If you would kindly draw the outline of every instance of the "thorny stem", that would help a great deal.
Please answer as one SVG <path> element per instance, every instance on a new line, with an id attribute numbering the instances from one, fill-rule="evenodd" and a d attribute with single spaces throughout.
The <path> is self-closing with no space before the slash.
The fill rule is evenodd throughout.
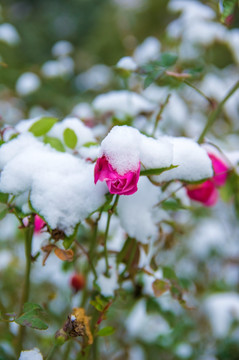
<path id="1" fill-rule="evenodd" d="M 232 87 L 228 93 L 218 105 L 216 109 L 210 113 L 208 120 L 198 140 L 198 142 L 200 145 L 203 141 L 206 134 L 213 124 L 222 110 L 223 107 L 226 102 L 231 96 L 239 87 L 239 81 L 237 81 L 235 85 Z"/>
<path id="2" fill-rule="evenodd" d="M 81 250 L 85 255 L 87 258 L 91 268 L 94 275 L 95 279 L 97 278 L 97 274 L 93 263 L 91 258 L 89 254 L 81 244 L 76 240 L 75 239 L 75 243 Z"/>
<path id="3" fill-rule="evenodd" d="M 34 230 L 33 219 L 30 220 L 32 220 L 26 230 L 25 243 L 25 248 L 26 264 L 25 275 L 24 286 L 21 300 L 19 314 L 21 314 L 24 304 L 28 301 L 30 290 L 30 283 L 31 261 L 32 239 Z M 22 347 L 22 343 L 24 335 L 25 329 L 25 327 L 21 326 L 20 325 L 17 338 L 16 351 L 18 356 L 20 354 Z"/>
<path id="4" fill-rule="evenodd" d="M 106 272 L 105 274 L 108 278 L 109 276 L 109 265 L 108 258 L 107 243 L 108 233 L 109 231 L 110 221 L 113 214 L 117 205 L 119 197 L 119 195 L 116 195 L 115 200 L 111 208 L 108 212 L 108 215 L 106 227 L 104 241 L 104 252 L 106 267 Z"/>
<path id="5" fill-rule="evenodd" d="M 123 278 L 126 272 L 127 271 L 129 270 L 132 264 L 135 257 L 135 256 L 137 249 L 137 242 L 135 239 L 132 250 L 130 254 L 128 262 L 125 267 L 125 268 L 121 274 L 120 275 L 120 276 L 123 280 Z"/>
<path id="6" fill-rule="evenodd" d="M 162 104 L 161 105 L 159 110 L 156 116 L 153 130 L 152 135 L 153 138 L 155 135 L 155 133 L 157 129 L 158 124 L 161 118 L 162 112 L 163 114 L 164 109 L 168 103 L 170 98 L 171 94 L 168 94 L 168 95 L 164 103 Z"/>

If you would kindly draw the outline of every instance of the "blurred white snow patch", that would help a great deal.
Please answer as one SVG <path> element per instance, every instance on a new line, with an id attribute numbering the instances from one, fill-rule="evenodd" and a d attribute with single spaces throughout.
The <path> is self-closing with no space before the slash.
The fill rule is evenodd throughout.
<path id="1" fill-rule="evenodd" d="M 176 352 L 175 350 L 177 356 L 182 359 L 187 359 L 191 357 L 193 352 L 192 346 L 189 344 L 185 343 L 181 343 L 177 345 L 176 350 Z"/>
<path id="2" fill-rule="evenodd" d="M 187 0 L 171 0 L 169 4 L 169 9 L 175 12 L 181 11 L 183 14 L 180 16 L 183 17 L 185 21 L 186 20 L 194 21 L 196 19 L 206 19 L 211 20 L 209 19 L 214 19 L 216 14 L 215 13 L 209 6 L 204 5 L 200 2 L 191 0 L 190 2 Z"/>
<path id="3" fill-rule="evenodd" d="M 157 60 L 160 54 L 161 44 L 159 40 L 157 38 L 150 36 L 144 40 L 142 44 L 141 44 L 136 48 L 134 52 L 133 57 L 136 63 L 140 65 L 147 63 L 147 62 Z"/>
<path id="4" fill-rule="evenodd" d="M 76 116 L 83 119 L 92 118 L 94 117 L 94 113 L 91 107 L 88 103 L 82 102 L 84 103 L 80 103 L 76 105 L 75 105 L 71 112 L 73 116 Z"/>
<path id="5" fill-rule="evenodd" d="M 239 30 L 237 29 L 231 29 L 233 30 L 228 30 L 227 35 L 227 41 L 231 50 L 232 50 L 234 57 L 234 58 L 238 65 L 239 63 Z"/>
<path id="6" fill-rule="evenodd" d="M 116 268 L 115 259 L 116 258 L 109 258 L 109 277 L 108 277 L 104 275 L 106 268 L 105 259 L 101 258 L 103 259 L 100 259 L 98 263 L 97 262 L 96 270 L 98 277 L 97 282 L 99 286 L 101 289 L 101 293 L 105 296 L 114 296 L 114 291 L 119 287 L 118 282 L 118 276 Z"/>
<path id="7" fill-rule="evenodd" d="M 35 105 L 31 107 L 28 114 L 29 118 L 34 118 L 38 117 L 38 119 L 39 119 L 46 116 L 47 117 L 57 117 L 57 114 L 54 109 L 49 109 L 47 110 L 40 106 L 36 105 Z"/>
<path id="8" fill-rule="evenodd" d="M 17 336 L 17 335 L 19 331 L 19 327 L 20 325 L 13 321 L 9 323 L 9 329 L 12 334 L 16 336 Z M 12 320 L 14 319 L 10 319 L 8 320 Z"/>
<path id="9" fill-rule="evenodd" d="M 140 137 L 141 135 L 137 129 L 125 125 L 123 126 L 114 126 L 102 142 L 101 145 L 101 149 L 102 155 L 105 155 L 107 159 L 115 170 L 121 175 L 125 174 L 129 171 L 135 171 L 139 168 L 140 154 L 139 146 L 140 142 Z"/>
<path id="10" fill-rule="evenodd" d="M 143 166 L 143 169 L 163 168 L 170 167 L 173 163 L 173 147 L 172 143 L 163 137 L 156 139 L 151 138 L 141 134 L 140 151 L 140 160 Z"/>
<path id="11" fill-rule="evenodd" d="M 8 99 L 8 101 L 0 100 L 0 111 L 2 118 L 4 118 L 8 124 L 14 124 L 21 120 L 24 115 L 23 116 L 23 112 L 21 108 L 21 104 L 19 103 L 19 99 L 11 98 L 12 99 Z"/>
<path id="12" fill-rule="evenodd" d="M 47 78 L 63 77 L 72 74 L 74 70 L 74 62 L 72 58 L 70 57 L 64 57 L 57 60 L 50 60 L 44 63 L 41 69 L 42 74 Z"/>
<path id="13" fill-rule="evenodd" d="M 85 91 L 90 90 L 99 91 L 103 89 L 111 82 L 113 75 L 112 70 L 108 67 L 105 65 L 101 64 L 97 64 L 86 71 L 78 75 L 75 80 L 77 88 Z"/>
<path id="14" fill-rule="evenodd" d="M 8 267 L 8 266 L 11 262 L 13 259 L 11 252 L 5 249 L 2 249 L 0 252 L 0 271 L 1 271 Z"/>
<path id="15" fill-rule="evenodd" d="M 8 143 L 1 146 L 0 153 L 0 164 L 2 171 L 0 182 L 0 191 L 10 193 L 17 195 L 26 191 L 31 191 L 31 202 L 33 207 L 47 222 L 53 229 L 58 228 L 69 235 L 73 232 L 75 225 L 104 203 L 104 195 L 106 191 L 106 185 L 101 183 L 94 185 L 94 166 L 67 153 L 61 153 L 56 151 L 49 146 L 41 143 L 30 134 L 25 133 Z"/>
<path id="16" fill-rule="evenodd" d="M 135 116 L 141 113 L 149 113 L 153 112 L 156 107 L 156 105 L 146 99 L 142 96 L 136 93 L 125 90 L 118 91 L 112 91 L 105 94 L 102 94 L 96 97 L 93 102 L 92 105 L 95 110 L 101 113 L 105 113 L 110 112 L 122 114 L 127 114 L 131 116 Z"/>
<path id="17" fill-rule="evenodd" d="M 142 7 L 145 2 L 145 0 L 112 0 L 115 4 L 125 9 L 128 9 L 137 10 L 137 9 Z"/>
<path id="18" fill-rule="evenodd" d="M 180 180 L 191 181 L 197 181 L 209 178 L 213 176 L 213 171 L 211 161 L 206 152 L 201 146 L 191 139 L 182 137 L 165 137 L 172 143 L 174 148 L 173 153 L 173 165 L 179 165 L 175 168 L 167 171 L 158 176 L 154 176 L 155 180 L 160 181 L 168 181 L 176 179 Z"/>
<path id="19" fill-rule="evenodd" d="M 159 188 L 151 184 L 149 180 L 145 177 L 141 177 L 138 183 L 138 191 L 130 196 L 121 196 L 119 200 L 118 207 L 118 213 L 120 220 L 122 226 L 129 235 L 131 237 L 135 238 L 143 243 L 148 243 L 149 239 L 157 235 L 158 230 L 156 225 L 157 221 L 157 217 L 155 215 L 153 207 L 157 203 L 159 198 L 160 192 Z"/>
<path id="20" fill-rule="evenodd" d="M 189 245 L 193 253 L 199 258 L 204 259 L 212 250 L 216 250 L 218 252 L 223 254 L 228 253 L 228 240 L 225 234 L 225 228 L 222 223 L 217 220 L 213 219 L 209 220 L 205 219 L 196 226 L 194 234 L 190 240 Z"/>
<path id="21" fill-rule="evenodd" d="M 15 215 L 11 214 L 7 214 L 0 222 L 0 226 L 1 240 L 7 240 L 15 237 L 17 229 L 18 229 L 19 223 Z M 1 251 L 0 253 L 1 255 Z"/>
<path id="22" fill-rule="evenodd" d="M 63 57 L 69 55 L 73 50 L 73 46 L 70 42 L 65 40 L 61 40 L 61 41 L 56 42 L 52 48 L 52 55 L 56 57 Z"/>
<path id="23" fill-rule="evenodd" d="M 132 346 L 134 347 L 130 347 L 129 354 L 129 360 L 145 360 L 145 355 L 143 349 L 139 346 Z"/>
<path id="24" fill-rule="evenodd" d="M 23 351 L 21 352 L 19 360 L 43 360 L 43 357 L 38 348 L 33 348 L 35 349 Z"/>
<path id="25" fill-rule="evenodd" d="M 94 146 L 90 146 L 82 147 L 78 150 L 79 154 L 83 159 L 91 161 L 97 160 L 97 159 L 100 155 L 100 146 L 96 145 Z"/>
<path id="26" fill-rule="evenodd" d="M 0 41 L 2 41 L 10 45 L 16 45 L 20 42 L 20 38 L 18 33 L 15 27 L 12 25 L 8 23 L 5 23 L 0 25 Z"/>
<path id="27" fill-rule="evenodd" d="M 141 339 L 148 342 L 154 342 L 158 336 L 164 334 L 169 334 L 171 330 L 170 329 L 169 325 L 164 318 L 159 315 L 148 315 L 146 311 L 146 305 L 145 300 L 141 299 L 135 306 L 129 316 L 126 320 L 126 327 L 128 331 L 130 337 L 140 338 Z"/>
<path id="28" fill-rule="evenodd" d="M 224 152 L 224 153 L 226 157 L 229 161 L 230 163 L 234 168 L 238 175 L 239 173 L 239 151 L 231 151 L 229 152 Z M 238 142 L 238 137 L 237 140 Z"/>
<path id="29" fill-rule="evenodd" d="M 143 289 L 144 294 L 154 297 L 155 297 L 155 295 L 152 286 L 153 282 L 157 279 L 162 279 L 163 277 L 163 272 L 161 269 L 154 272 L 153 276 L 147 274 L 143 274 L 144 290 Z M 152 271 L 152 270 L 148 265 L 148 269 L 151 273 Z"/>
<path id="30" fill-rule="evenodd" d="M 40 86 L 41 84 L 41 82 L 38 76 L 35 74 L 31 72 L 26 72 L 19 77 L 16 83 L 16 90 L 20 96 L 21 95 L 24 96 L 36 91 Z"/>
<path id="31" fill-rule="evenodd" d="M 207 314 L 209 318 L 212 328 L 215 337 L 220 338 L 228 336 L 228 333 L 232 324 L 234 320 L 239 320 L 239 295 L 236 293 L 230 292 L 232 293 L 220 293 L 212 295 L 206 298 L 204 302 L 204 307 Z"/>
<path id="32" fill-rule="evenodd" d="M 64 137 L 63 135 L 65 130 L 68 128 L 72 129 L 75 133 L 77 137 L 77 143 L 76 148 L 78 148 L 84 144 L 90 142 L 96 142 L 95 138 L 93 135 L 92 131 L 89 127 L 85 126 L 83 122 L 79 119 L 75 117 L 68 117 L 63 120 L 63 121 L 55 123 L 54 125 L 51 129 L 47 135 L 59 138 L 64 144 Z"/>
<path id="33" fill-rule="evenodd" d="M 128 56 L 121 58 L 116 65 L 117 68 L 131 71 L 135 71 L 138 67 L 137 63 L 136 63 L 132 57 Z"/>

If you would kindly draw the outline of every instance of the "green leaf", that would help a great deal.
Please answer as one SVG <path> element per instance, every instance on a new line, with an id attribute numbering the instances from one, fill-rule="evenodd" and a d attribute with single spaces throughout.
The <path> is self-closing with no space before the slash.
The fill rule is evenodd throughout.
<path id="1" fill-rule="evenodd" d="M 44 117 L 40 119 L 33 124 L 32 125 L 29 130 L 31 132 L 35 135 L 33 136 L 42 136 L 46 134 L 53 126 L 58 120 L 58 119 L 51 117 Z"/>
<path id="2" fill-rule="evenodd" d="M 159 297 L 164 293 L 170 289 L 170 284 L 166 281 L 161 279 L 157 279 L 153 282 L 152 286 L 154 293 L 155 296 L 158 297 Z"/>
<path id="3" fill-rule="evenodd" d="M 235 7 L 237 3 L 237 0 L 223 0 L 223 10 L 221 16 L 221 20 L 224 22 L 226 18 L 234 12 Z"/>
<path id="4" fill-rule="evenodd" d="M 178 58 L 179 57 L 175 54 L 171 53 L 163 53 L 161 56 L 159 63 L 162 67 L 169 67 L 175 64 Z"/>
<path id="5" fill-rule="evenodd" d="M 92 146 L 96 146 L 99 144 L 95 142 L 88 142 L 84 144 L 83 143 L 83 147 L 87 147 L 88 148 Z"/>
<path id="6" fill-rule="evenodd" d="M 7 215 L 8 211 L 8 209 L 5 209 L 1 211 L 0 214 L 0 220 L 1 220 Z"/>
<path id="7" fill-rule="evenodd" d="M 91 300 L 90 303 L 97 311 L 102 312 L 103 312 L 104 308 L 104 306 L 101 306 L 103 305 L 94 300 Z"/>
<path id="8" fill-rule="evenodd" d="M 0 192 L 0 202 L 3 203 L 7 203 L 8 201 L 9 194 L 3 193 Z"/>
<path id="9" fill-rule="evenodd" d="M 58 138 L 46 136 L 44 138 L 44 143 L 46 144 L 50 144 L 51 146 L 52 147 L 58 151 L 63 152 L 65 152 L 65 149 L 61 141 Z"/>
<path id="10" fill-rule="evenodd" d="M 163 76 L 164 70 L 160 69 L 158 71 L 158 69 L 150 73 L 149 74 L 145 79 L 144 84 L 144 89 L 151 85 L 154 81 L 156 81 L 162 74 Z"/>
<path id="11" fill-rule="evenodd" d="M 37 309 L 33 309 L 35 310 L 27 311 L 27 312 L 22 314 L 21 316 L 16 319 L 14 321 L 20 325 L 41 330 L 46 330 L 48 327 L 48 325 L 43 321 L 39 318 L 40 314 L 40 311 Z"/>
<path id="12" fill-rule="evenodd" d="M 74 149 L 76 147 L 77 141 L 78 141 L 77 136 L 73 130 L 69 128 L 67 128 L 66 130 L 65 128 L 63 135 L 64 141 L 67 146 L 68 147 L 72 149 Z"/>
<path id="13" fill-rule="evenodd" d="M 29 311 L 35 310 L 39 310 L 43 311 L 43 309 L 39 304 L 27 302 L 24 305 L 24 313 L 31 312 Z"/>
<path id="14" fill-rule="evenodd" d="M 171 199 L 169 200 L 163 201 L 162 204 L 161 203 L 163 209 L 166 210 L 171 211 L 169 210 L 174 211 L 181 209 L 185 209 L 185 206 L 182 205 L 179 199 Z"/>
<path id="15" fill-rule="evenodd" d="M 169 267 L 163 267 L 163 277 L 171 280 L 177 280 L 177 277 L 173 269 Z"/>
<path id="16" fill-rule="evenodd" d="M 108 327 L 105 327 L 99 330 L 97 334 L 99 336 L 107 336 L 112 335 L 115 331 L 116 330 L 112 327 L 110 326 L 106 326 Z"/>
<path id="17" fill-rule="evenodd" d="M 170 167 L 160 168 L 149 169 L 143 170 L 140 171 L 140 176 L 146 176 L 159 175 L 165 171 L 171 170 L 172 169 L 178 167 L 178 165 L 171 165 Z"/>

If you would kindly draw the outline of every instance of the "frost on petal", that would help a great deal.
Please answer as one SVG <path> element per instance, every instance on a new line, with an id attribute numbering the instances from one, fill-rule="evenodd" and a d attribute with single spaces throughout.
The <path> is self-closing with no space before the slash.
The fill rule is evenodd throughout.
<path id="1" fill-rule="evenodd" d="M 170 166 L 173 162 L 173 145 L 167 139 L 162 137 L 157 140 L 143 135 L 141 135 L 140 152 L 140 160 L 144 168 L 148 169 L 157 168 L 165 168 Z"/>
<path id="2" fill-rule="evenodd" d="M 157 233 L 157 227 L 156 225 L 157 219 L 155 219 L 154 214 L 153 208 L 158 201 L 160 194 L 160 189 L 151 184 L 149 180 L 145 177 L 141 177 L 138 183 L 138 191 L 134 194 L 129 197 L 120 197 L 117 210 L 120 220 L 122 226 L 129 235 L 131 237 L 135 238 L 143 243 L 147 243 L 149 238 L 154 237 Z"/>
<path id="3" fill-rule="evenodd" d="M 115 126 L 101 143 L 101 148 L 102 154 L 104 154 L 111 165 L 118 173 L 118 174 L 123 175 L 129 171 L 137 171 L 140 159 L 140 152 L 139 148 L 140 142 L 140 134 L 138 130 L 127 126 Z"/>
<path id="4" fill-rule="evenodd" d="M 172 143 L 174 148 L 173 153 L 173 165 L 178 165 L 176 168 L 169 170 L 154 178 L 158 181 L 168 181 L 177 179 L 191 182 L 195 182 L 212 177 L 213 175 L 212 163 L 205 150 L 192 139 L 180 137 L 176 138 L 170 137 L 166 138 Z"/>
<path id="5" fill-rule="evenodd" d="M 35 349 L 23 351 L 21 352 L 19 360 L 43 360 L 43 357 L 38 348 L 33 348 Z"/>
<path id="6" fill-rule="evenodd" d="M 101 113 L 110 112 L 123 114 L 127 114 L 131 116 L 135 116 L 141 113 L 149 113 L 153 111 L 156 107 L 156 105 L 147 100 L 142 96 L 136 93 L 124 90 L 119 91 L 112 91 L 108 93 L 99 95 L 95 99 L 92 104 L 95 110 Z"/>

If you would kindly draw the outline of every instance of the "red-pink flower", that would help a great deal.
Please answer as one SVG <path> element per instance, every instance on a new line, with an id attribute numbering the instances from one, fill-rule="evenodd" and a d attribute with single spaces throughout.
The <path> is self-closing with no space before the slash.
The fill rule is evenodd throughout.
<path id="1" fill-rule="evenodd" d="M 40 233 L 41 229 L 46 225 L 45 221 L 38 215 L 36 214 L 34 218 L 34 233 Z"/>
<path id="2" fill-rule="evenodd" d="M 217 201 L 219 196 L 217 188 L 223 186 L 226 181 L 229 168 L 228 164 L 226 164 L 224 160 L 211 153 L 208 153 L 209 158 L 211 159 L 214 172 L 214 176 L 201 184 L 195 185 L 188 185 L 186 189 L 189 197 L 193 200 L 198 201 L 202 203 L 206 206 L 211 206 L 215 205 Z"/>
<path id="3" fill-rule="evenodd" d="M 139 179 L 140 171 L 140 162 L 136 171 L 130 171 L 121 176 L 116 170 L 113 169 L 113 168 L 104 155 L 103 157 L 97 159 L 94 171 L 94 180 L 95 184 L 99 181 L 105 181 L 108 187 L 111 194 L 126 195 L 131 195 L 137 191 L 137 184 Z"/>

